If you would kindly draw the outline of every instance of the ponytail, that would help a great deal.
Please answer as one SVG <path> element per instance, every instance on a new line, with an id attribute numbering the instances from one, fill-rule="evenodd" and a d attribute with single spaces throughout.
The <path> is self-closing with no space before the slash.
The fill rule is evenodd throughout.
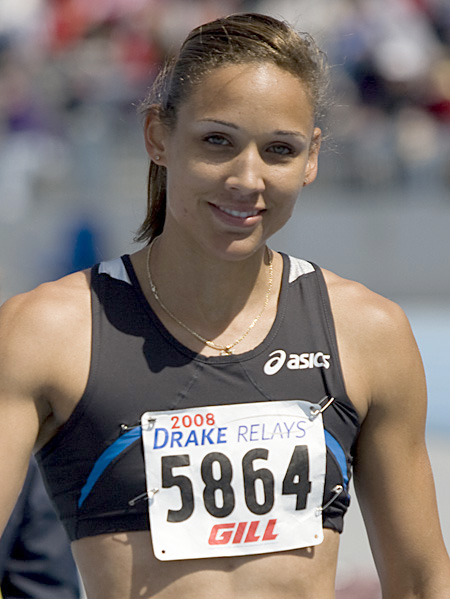
<path id="1" fill-rule="evenodd" d="M 147 191 L 147 214 L 135 237 L 135 241 L 140 242 L 146 242 L 150 243 L 154 238 L 161 234 L 164 227 L 166 207 L 166 168 L 151 161 L 149 168 Z"/>

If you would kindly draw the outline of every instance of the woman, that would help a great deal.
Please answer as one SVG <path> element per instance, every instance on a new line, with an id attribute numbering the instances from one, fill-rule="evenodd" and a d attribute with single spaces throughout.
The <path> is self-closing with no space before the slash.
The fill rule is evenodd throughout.
<path id="1" fill-rule="evenodd" d="M 146 147 L 150 158 L 149 211 L 139 235 L 149 245 L 132 255 L 68 277 L 10 301 L 2 310 L 1 396 L 4 431 L 1 441 L 3 479 L 11 483 L 1 489 L 4 520 L 20 487 L 33 445 L 55 504 L 69 534 L 89 599 L 160 598 L 332 598 L 340 533 L 348 503 L 348 485 L 354 460 L 355 481 L 386 599 L 415 598 L 438 599 L 450 594 L 450 569 L 439 526 L 432 477 L 424 443 L 425 385 L 419 355 L 405 316 L 397 306 L 362 287 L 306 262 L 277 253 L 265 244 L 289 219 L 300 191 L 316 178 L 321 132 L 316 124 L 323 96 L 324 65 L 320 53 L 309 38 L 299 36 L 285 24 L 266 16 L 245 14 L 222 19 L 193 30 L 143 106 Z"/>

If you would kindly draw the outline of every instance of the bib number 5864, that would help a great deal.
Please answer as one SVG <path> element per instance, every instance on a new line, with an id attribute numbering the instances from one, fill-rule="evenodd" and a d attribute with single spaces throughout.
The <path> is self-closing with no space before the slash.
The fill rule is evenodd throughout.
<path id="1" fill-rule="evenodd" d="M 200 471 L 203 483 L 203 504 L 208 513 L 217 518 L 225 518 L 232 513 L 236 502 L 235 493 L 231 483 L 233 478 L 233 465 L 225 454 L 218 452 L 210 452 L 201 461 Z M 260 516 L 270 512 L 275 503 L 275 480 L 270 468 L 255 468 L 255 460 L 269 460 L 269 450 L 265 448 L 256 448 L 247 452 L 242 459 L 242 471 L 245 503 L 250 512 Z M 162 475 L 162 488 L 169 488 L 175 486 L 179 487 L 181 498 L 181 507 L 177 510 L 168 509 L 167 522 L 183 522 L 191 516 L 194 510 L 194 495 L 192 482 L 187 475 L 173 473 L 174 468 L 190 466 L 190 458 L 188 454 L 161 457 Z M 282 483 L 282 495 L 296 495 L 295 510 L 302 510 L 306 508 L 307 496 L 311 489 L 309 478 L 309 462 L 308 445 L 297 445 L 294 449 Z"/>

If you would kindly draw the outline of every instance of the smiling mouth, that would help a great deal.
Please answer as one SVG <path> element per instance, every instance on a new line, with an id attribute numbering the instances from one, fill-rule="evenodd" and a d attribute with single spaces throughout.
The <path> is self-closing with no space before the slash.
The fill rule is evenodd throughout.
<path id="1" fill-rule="evenodd" d="M 253 209 L 255 210 L 244 211 L 240 211 L 233 209 L 225 208 L 220 206 L 216 206 L 216 208 L 222 212 L 231 216 L 244 219 L 245 218 L 256 216 L 260 214 L 261 210 Z"/>

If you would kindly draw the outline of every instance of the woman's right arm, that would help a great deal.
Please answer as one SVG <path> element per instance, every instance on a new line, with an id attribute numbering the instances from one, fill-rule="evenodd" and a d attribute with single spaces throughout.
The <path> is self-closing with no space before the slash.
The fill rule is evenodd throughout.
<path id="1" fill-rule="evenodd" d="M 39 389 L 42 385 L 45 357 L 45 338 L 41 339 L 35 338 L 39 328 L 38 319 L 39 305 L 32 292 L 10 299 L 0 309 L 0 476 L 0 532 L 4 529 L 21 490 L 28 468 L 29 460 L 39 432 L 40 424 L 46 416 L 44 406 L 39 400 Z"/>
<path id="2" fill-rule="evenodd" d="M 78 272 L 54 282 L 42 284 L 31 292 L 11 298 L 0 309 L 0 509 L 0 532 L 4 528 L 24 482 L 31 453 L 48 441 L 69 417 L 84 391 L 89 372 L 91 336 L 91 317 L 89 272 Z"/>

